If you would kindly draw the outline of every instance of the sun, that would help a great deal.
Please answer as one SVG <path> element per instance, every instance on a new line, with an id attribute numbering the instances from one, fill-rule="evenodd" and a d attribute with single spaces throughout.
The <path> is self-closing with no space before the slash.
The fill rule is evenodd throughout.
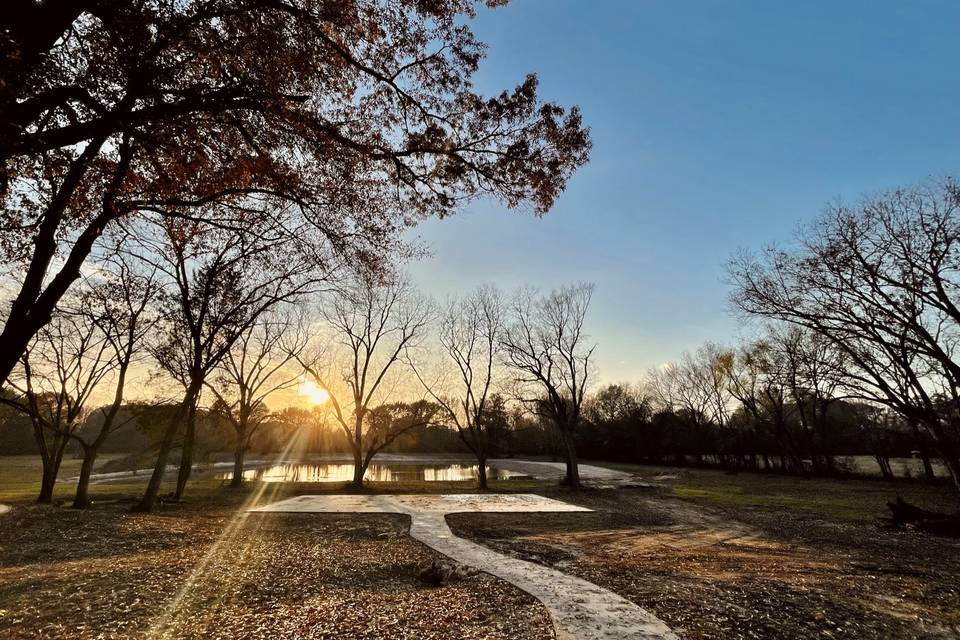
<path id="1" fill-rule="evenodd" d="M 306 398 L 312 405 L 321 405 L 328 401 L 330 396 L 327 390 L 317 385 L 313 380 L 306 378 L 301 382 L 298 393 Z"/>

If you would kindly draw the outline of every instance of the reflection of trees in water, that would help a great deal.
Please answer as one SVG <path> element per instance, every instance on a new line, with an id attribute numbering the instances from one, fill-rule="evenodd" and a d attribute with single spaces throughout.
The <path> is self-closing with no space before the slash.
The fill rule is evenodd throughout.
<path id="1" fill-rule="evenodd" d="M 245 480 L 257 480 L 267 482 L 346 482 L 353 479 L 354 464 L 317 464 L 297 463 L 295 464 L 281 464 L 245 470 L 244 475 Z M 376 482 L 424 481 L 475 481 L 479 473 L 477 465 L 452 464 L 442 465 L 391 465 L 371 464 L 368 468 L 366 479 Z M 488 467 L 488 475 L 495 479 L 506 479 L 520 476 L 521 474 L 495 468 Z M 232 479 L 232 472 L 227 472 L 217 476 L 222 479 Z"/>

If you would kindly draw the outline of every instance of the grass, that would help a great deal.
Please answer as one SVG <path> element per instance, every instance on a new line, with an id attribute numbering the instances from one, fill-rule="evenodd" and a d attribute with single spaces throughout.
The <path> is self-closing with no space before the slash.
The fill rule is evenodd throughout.
<path id="1" fill-rule="evenodd" d="M 743 472 L 731 474 L 719 470 L 590 461 L 589 464 L 620 470 L 650 478 L 662 475 L 676 476 L 675 480 L 663 481 L 664 490 L 678 498 L 707 505 L 790 510 L 845 521 L 871 521 L 887 512 L 885 503 L 899 495 L 910 502 L 932 510 L 951 511 L 957 509 L 957 501 L 947 484 L 929 485 L 919 481 L 905 480 L 891 482 L 870 478 L 812 478 Z M 36 456 L 1 456 L 0 461 L 0 503 L 32 503 L 40 489 L 40 459 Z M 449 482 L 411 482 L 368 482 L 362 491 L 373 493 L 459 493 L 477 491 L 473 481 Z M 92 484 L 90 488 L 92 499 L 100 502 L 133 499 L 142 493 L 149 476 L 145 473 L 128 481 Z M 554 482 L 534 479 L 490 480 L 490 491 L 507 492 L 537 492 L 551 487 Z M 281 496 L 308 493 L 341 493 L 352 490 L 348 483 L 305 483 L 278 488 Z M 217 492 L 224 483 L 210 474 L 195 473 L 188 488 L 191 499 L 201 499 Z M 75 484 L 71 482 L 58 482 L 53 500 L 63 502 L 73 499 Z M 79 473 L 80 459 L 65 458 L 61 467 L 60 478 L 67 479 Z M 100 457 L 100 465 L 115 456 L 108 454 Z M 167 480 L 163 492 L 172 489 L 172 482 Z"/>
<path id="2" fill-rule="evenodd" d="M 42 466 L 39 456 L 0 456 L 0 503 L 22 504 L 34 502 L 39 492 Z M 149 474 L 142 474 L 128 481 L 91 484 L 89 489 L 92 500 L 100 502 L 122 500 L 140 495 L 143 491 L 149 478 Z M 81 459 L 64 457 L 58 477 L 61 481 L 57 483 L 54 492 L 54 503 L 72 501 L 76 488 L 76 483 L 68 480 L 80 473 Z M 207 495 L 219 488 L 222 482 L 212 478 L 199 478 L 191 481 L 190 487 L 193 493 Z M 107 454 L 98 457 L 97 467 L 113 458 L 122 456 Z M 164 484 L 173 486 L 169 482 Z"/>
<path id="3" fill-rule="evenodd" d="M 40 488 L 41 462 L 39 456 L 0 456 L 0 503 L 27 504 L 35 500 Z M 456 481 L 367 482 L 362 492 L 377 493 L 460 493 L 477 491 L 474 480 Z M 90 484 L 90 494 L 93 502 L 106 502 L 132 499 L 142 494 L 149 478 L 149 473 L 143 473 L 128 480 Z M 310 493 L 341 493 L 354 491 L 347 482 L 287 484 L 276 488 L 280 496 Z M 195 472 L 188 486 L 188 495 L 191 500 L 203 499 L 217 493 L 226 483 L 207 472 Z M 540 490 L 554 483 L 532 479 L 500 480 L 490 479 L 489 484 L 490 490 L 496 492 L 530 492 Z M 76 486 L 74 482 L 62 481 L 57 483 L 54 494 L 54 503 L 73 500 Z M 80 459 L 64 458 L 58 478 L 65 480 L 79 475 Z M 167 477 L 160 495 L 173 489 L 173 479 Z M 105 455 L 98 458 L 98 466 L 116 456 Z"/>
<path id="4" fill-rule="evenodd" d="M 917 481 L 905 480 L 891 482 L 863 477 L 841 478 L 806 478 L 791 476 L 743 472 L 732 474 L 719 470 L 595 462 L 596 465 L 631 472 L 647 478 L 663 475 L 678 476 L 675 480 L 663 482 L 668 492 L 681 499 L 717 506 L 748 507 L 796 511 L 844 521 L 870 521 L 887 513 L 886 502 L 891 501 L 898 495 L 910 502 L 932 510 L 952 511 L 957 509 L 957 499 L 946 483 L 931 485 Z"/>

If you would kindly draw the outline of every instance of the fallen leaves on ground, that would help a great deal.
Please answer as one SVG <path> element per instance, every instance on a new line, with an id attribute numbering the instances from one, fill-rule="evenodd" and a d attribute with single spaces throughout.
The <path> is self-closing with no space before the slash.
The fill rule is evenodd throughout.
<path id="1" fill-rule="evenodd" d="M 776 509 L 731 508 L 724 510 L 683 502 L 650 491 L 621 490 L 562 495 L 596 511 L 592 514 L 543 514 L 538 518 L 508 514 L 455 514 L 449 518 L 454 532 L 500 550 L 571 573 L 618 593 L 657 615 L 684 639 L 749 639 L 806 640 L 810 638 L 889 639 L 960 638 L 960 549 L 955 541 L 910 533 L 886 531 L 871 523 L 833 522 Z"/>
<path id="2" fill-rule="evenodd" d="M 508 584 L 482 573 L 439 587 L 427 587 L 416 578 L 420 570 L 437 556 L 405 534 L 408 523 L 402 516 L 380 515 L 341 516 L 325 514 L 247 514 L 238 511 L 238 504 L 212 502 L 163 508 L 159 513 L 134 516 L 118 505 L 82 512 L 46 507 L 21 507 L 3 523 L 8 529 L 0 548 L 0 638 L 245 638 L 388 639 L 540 639 L 554 637 L 548 615 L 536 600 Z"/>

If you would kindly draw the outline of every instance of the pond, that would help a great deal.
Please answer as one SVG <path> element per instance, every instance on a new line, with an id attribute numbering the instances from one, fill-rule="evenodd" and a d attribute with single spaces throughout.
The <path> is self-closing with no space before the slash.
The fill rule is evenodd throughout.
<path id="1" fill-rule="evenodd" d="M 364 480 L 375 482 L 434 481 L 469 481 L 476 480 L 478 476 L 478 465 L 448 463 L 427 465 L 417 464 L 380 464 L 372 463 L 367 470 Z M 302 482 L 306 483 L 327 482 L 350 482 L 353 478 L 354 464 L 322 463 L 283 463 L 274 465 L 247 469 L 244 473 L 244 480 L 256 480 L 266 482 Z M 488 466 L 487 475 L 489 479 L 509 479 L 528 478 L 529 476 L 519 473 Z M 232 472 L 217 473 L 216 478 L 227 480 L 232 478 Z"/>

